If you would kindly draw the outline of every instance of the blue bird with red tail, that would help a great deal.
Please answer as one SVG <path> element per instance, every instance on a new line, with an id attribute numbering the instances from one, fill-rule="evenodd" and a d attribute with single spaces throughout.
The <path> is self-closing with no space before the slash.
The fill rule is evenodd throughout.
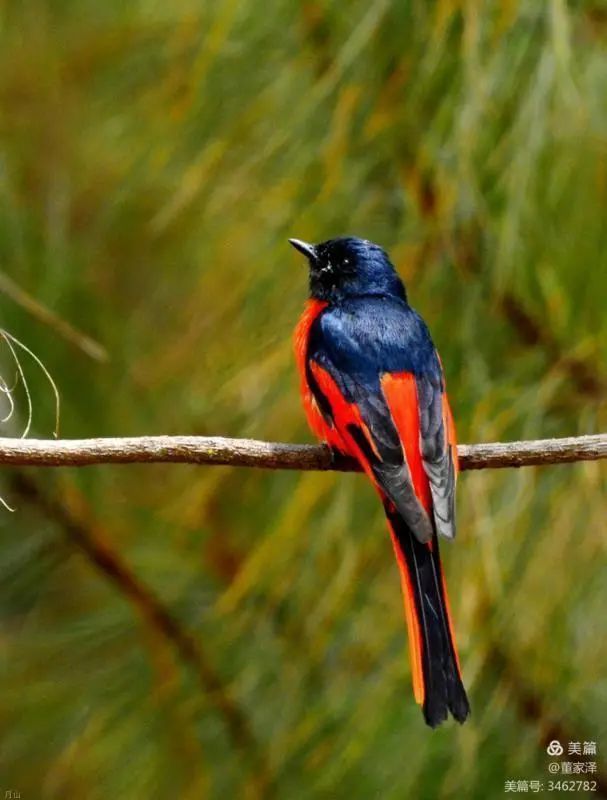
<path id="1" fill-rule="evenodd" d="M 310 298 L 295 330 L 295 347 L 306 417 L 314 433 L 334 450 L 357 460 L 379 493 L 384 508 L 401 577 L 409 639 L 413 686 L 416 701 L 422 706 L 425 722 L 433 728 L 447 719 L 449 711 L 460 724 L 469 716 L 469 704 L 462 680 L 438 544 L 438 533 L 452 540 L 455 535 L 455 486 L 458 467 L 455 430 L 446 392 L 442 365 L 424 321 L 408 304 L 406 290 L 384 250 L 377 245 L 351 236 L 312 245 L 292 238 L 288 241 L 309 260 Z"/>

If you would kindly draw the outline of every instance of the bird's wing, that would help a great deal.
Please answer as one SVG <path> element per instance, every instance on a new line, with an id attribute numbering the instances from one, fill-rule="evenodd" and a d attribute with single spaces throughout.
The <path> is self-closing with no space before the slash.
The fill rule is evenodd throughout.
<path id="1" fill-rule="evenodd" d="M 454 493 L 456 468 L 449 438 L 449 414 L 440 363 L 423 322 L 412 311 L 397 304 L 381 308 L 381 316 L 369 302 L 362 313 L 324 312 L 311 334 L 308 352 L 308 369 L 310 389 L 332 435 L 328 440 L 358 460 L 384 496 L 391 502 L 419 541 L 430 541 L 435 530 L 448 537 L 454 536 Z"/>
<path id="2" fill-rule="evenodd" d="M 455 538 L 455 487 L 457 472 L 457 451 L 453 421 L 442 377 L 431 373 L 414 376 L 410 373 L 386 374 L 382 379 L 382 388 L 406 451 L 408 460 L 414 459 L 417 469 L 422 469 L 429 485 L 432 502 L 432 512 L 435 526 L 438 533 L 448 538 Z M 412 452 L 407 446 L 417 436 L 418 443 L 417 452 Z"/>

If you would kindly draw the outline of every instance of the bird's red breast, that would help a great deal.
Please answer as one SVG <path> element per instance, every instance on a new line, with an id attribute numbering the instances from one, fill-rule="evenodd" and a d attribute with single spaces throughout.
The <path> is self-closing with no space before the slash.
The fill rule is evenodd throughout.
<path id="1" fill-rule="evenodd" d="M 310 427 L 314 434 L 321 440 L 327 440 L 328 428 L 310 389 L 307 378 L 307 354 L 310 331 L 314 322 L 326 306 L 326 302 L 310 299 L 306 304 L 294 331 L 294 347 L 298 371 L 300 378 L 300 390 L 305 413 Z"/>

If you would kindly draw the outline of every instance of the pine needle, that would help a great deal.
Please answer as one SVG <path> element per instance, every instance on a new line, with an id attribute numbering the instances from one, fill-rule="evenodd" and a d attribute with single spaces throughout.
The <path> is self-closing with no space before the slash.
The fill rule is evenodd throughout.
<path id="1" fill-rule="evenodd" d="M 27 400 L 28 410 L 27 424 L 20 438 L 26 438 L 30 431 L 33 418 L 33 407 L 31 395 L 27 381 L 21 363 L 13 345 L 15 345 L 20 348 L 30 356 L 40 368 L 50 384 L 55 397 L 55 425 L 53 433 L 54 438 L 58 438 L 59 433 L 60 411 L 60 396 L 56 384 L 47 368 L 36 354 L 22 342 L 4 329 L 0 329 L 0 336 L 3 338 L 10 350 L 14 360 L 20 380 L 22 381 Z M 7 383 L 3 381 L 5 388 Z"/>
<path id="2" fill-rule="evenodd" d="M 6 416 L 0 419 L 0 423 L 5 423 L 9 421 L 12 417 L 15 409 L 15 404 L 12 395 L 17 382 L 18 382 L 18 373 L 17 375 L 17 380 L 12 388 L 10 388 L 4 379 L 0 376 L 0 392 L 6 395 L 10 406 L 9 411 Z"/>

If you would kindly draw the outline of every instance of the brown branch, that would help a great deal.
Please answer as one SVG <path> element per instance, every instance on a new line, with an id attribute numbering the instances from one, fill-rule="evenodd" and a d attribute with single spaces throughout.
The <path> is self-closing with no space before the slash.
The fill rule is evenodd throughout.
<path id="1" fill-rule="evenodd" d="M 248 439 L 233 439 L 221 437 L 171 436 L 143 436 L 138 437 L 61 440 L 48 440 L 0 438 L 0 464 L 16 466 L 58 466 L 75 467 L 106 464 L 147 463 L 183 463 L 265 468 L 272 469 L 357 471 L 357 465 L 350 460 L 334 454 L 325 446 L 266 442 Z M 458 446 L 460 469 L 465 470 L 530 466 L 602 459 L 607 458 L 607 433 L 580 437 L 499 443 L 485 443 Z"/>

